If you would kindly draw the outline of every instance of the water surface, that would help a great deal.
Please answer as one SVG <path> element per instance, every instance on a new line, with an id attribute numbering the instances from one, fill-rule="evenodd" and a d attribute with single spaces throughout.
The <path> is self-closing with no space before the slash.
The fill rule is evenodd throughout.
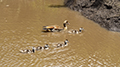
<path id="1" fill-rule="evenodd" d="M 89 20 L 82 16 L 77 12 L 71 10 L 66 7 L 63 6 L 63 4 L 64 0 L 0 0 L 0 49 L 1 47 L 0 56 L 0 67 L 41 67 L 45 66 L 46 67 L 51 66 L 53 67 L 58 66 L 65 67 L 63 66 L 73 67 L 77 66 L 82 67 L 119 67 L 120 65 L 120 48 L 119 50 L 120 44 L 120 33 L 107 31 L 106 29 L 102 28 L 97 24 L 90 20 Z M 55 24 L 62 26 L 63 21 L 67 19 L 70 23 L 71 24 L 67 27 L 70 29 L 77 29 L 81 27 L 84 27 L 85 31 L 81 34 L 69 34 L 65 32 L 61 32 L 47 33 L 42 32 L 42 27 L 46 25 L 50 25 Z M 49 44 L 51 49 L 47 50 L 38 51 L 35 53 L 27 54 L 23 54 L 18 51 L 21 49 L 32 49 L 32 47 L 40 46 L 44 46 L 45 44 Z M 66 39 L 70 40 L 69 41 L 69 46 L 58 48 L 52 47 L 57 43 L 62 42 Z"/>

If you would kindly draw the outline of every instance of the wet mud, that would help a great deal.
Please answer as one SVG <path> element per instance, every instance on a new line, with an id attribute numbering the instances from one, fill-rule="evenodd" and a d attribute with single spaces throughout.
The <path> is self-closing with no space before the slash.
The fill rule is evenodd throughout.
<path id="1" fill-rule="evenodd" d="M 91 20 L 92 20 L 97 23 L 101 26 L 107 29 L 108 30 L 113 31 L 120 32 L 120 13 L 119 15 L 120 11 L 120 1 L 118 0 L 65 0 L 65 2 L 64 2 L 66 6 L 73 10 L 77 11 L 81 13 L 82 13 L 82 15 Z"/>

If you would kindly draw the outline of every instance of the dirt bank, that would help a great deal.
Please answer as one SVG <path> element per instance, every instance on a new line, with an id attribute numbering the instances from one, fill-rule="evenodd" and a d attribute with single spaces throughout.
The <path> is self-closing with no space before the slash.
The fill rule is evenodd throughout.
<path id="1" fill-rule="evenodd" d="M 99 25 L 111 31 L 115 31 L 120 32 L 120 1 L 118 0 L 65 0 L 64 2 L 65 6 L 66 6 L 73 10 L 81 12 L 81 14 L 89 19 L 94 21 L 99 24 L 101 24 Z"/>

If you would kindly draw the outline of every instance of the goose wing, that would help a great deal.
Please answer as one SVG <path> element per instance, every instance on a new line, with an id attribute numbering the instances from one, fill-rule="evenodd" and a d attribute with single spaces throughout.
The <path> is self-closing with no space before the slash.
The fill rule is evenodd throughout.
<path id="1" fill-rule="evenodd" d="M 43 26 L 43 28 L 50 29 L 61 29 L 61 27 L 57 25 L 51 25 L 49 26 Z"/>

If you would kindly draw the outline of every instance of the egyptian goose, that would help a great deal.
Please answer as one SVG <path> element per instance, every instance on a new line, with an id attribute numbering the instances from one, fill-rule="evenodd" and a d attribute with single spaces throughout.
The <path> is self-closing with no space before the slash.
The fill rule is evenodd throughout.
<path id="1" fill-rule="evenodd" d="M 59 27 L 61 26 L 56 25 L 44 26 L 43 27 L 43 31 L 46 32 L 52 32 L 64 30 L 67 30 L 67 25 L 69 25 L 68 19 L 67 21 L 66 19 L 63 23 L 63 28 Z"/>

